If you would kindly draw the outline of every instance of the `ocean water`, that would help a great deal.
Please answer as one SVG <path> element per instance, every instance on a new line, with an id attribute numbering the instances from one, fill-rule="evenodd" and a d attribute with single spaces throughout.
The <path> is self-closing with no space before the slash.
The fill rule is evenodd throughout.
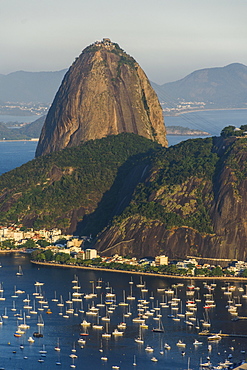
<path id="1" fill-rule="evenodd" d="M 211 136 L 219 136 L 221 131 L 225 126 L 232 125 L 238 127 L 243 124 L 247 124 L 247 110 L 241 109 L 243 110 L 221 110 L 197 112 L 184 114 L 173 117 L 165 117 L 165 124 L 169 126 L 173 125 L 182 126 L 194 129 L 199 129 L 208 132 Z M 37 142 L 24 141 L 16 142 L 0 142 L 0 174 L 8 171 L 25 163 L 34 158 Z M 183 136 L 167 135 L 169 146 L 174 145 L 184 140 L 200 137 L 206 137 L 204 136 Z M 21 120 L 24 118 L 22 117 L 15 117 Z M 1 115 L 0 120 L 1 122 Z"/>
<path id="2" fill-rule="evenodd" d="M 23 164 L 33 159 L 34 159 L 36 149 L 37 145 L 37 141 L 0 141 L 0 175 L 22 165 Z"/>
<path id="3" fill-rule="evenodd" d="M 8 123 L 9 122 L 27 123 L 29 123 L 33 122 L 39 118 L 41 117 L 41 115 L 37 115 L 23 116 L 19 116 L 5 115 L 1 115 L 0 113 L 0 122 Z"/>
<path id="4" fill-rule="evenodd" d="M 0 315 L 4 317 L 0 326 L 0 367 L 9 370 L 21 369 L 30 370 L 37 367 L 41 369 L 70 368 L 73 363 L 72 352 L 77 356 L 74 360 L 74 365 L 79 369 L 111 369 L 116 366 L 123 370 L 137 368 L 163 370 L 187 370 L 188 357 L 190 360 L 190 369 L 199 370 L 200 361 L 206 362 L 209 355 L 211 362 L 215 365 L 232 355 L 232 362 L 237 363 L 245 358 L 243 351 L 247 350 L 247 337 L 224 337 L 218 342 L 211 342 L 212 349 L 208 351 L 208 341 L 206 336 L 200 336 L 195 326 L 199 325 L 201 330 L 203 318 L 208 317 L 211 324 L 210 332 L 233 333 L 247 335 L 247 320 L 233 321 L 226 307 L 231 296 L 242 306 L 237 308 L 240 316 L 246 316 L 247 300 L 242 297 L 243 292 L 238 289 L 243 287 L 241 283 L 231 284 L 235 290 L 229 295 L 224 293 L 229 289 L 226 284 L 219 282 L 213 287 L 203 283 L 190 280 L 183 280 L 181 285 L 173 286 L 178 280 L 144 276 L 145 292 L 137 286 L 140 282 L 140 276 L 120 273 L 82 270 L 73 268 L 39 266 L 31 264 L 27 255 L 13 254 L 0 256 L 1 265 L 0 272 L 4 300 L 0 300 Z M 135 339 L 140 333 L 139 324 L 132 321 L 140 314 L 148 311 L 152 313 L 145 321 L 149 328 L 142 329 L 143 344 L 136 343 Z M 123 335 L 104 339 L 101 335 L 106 329 L 110 334 L 123 320 L 127 325 Z M 44 338 L 35 338 L 35 343 L 29 343 L 28 339 L 38 328 L 38 323 L 42 320 L 45 325 L 40 328 Z M 18 326 L 24 319 L 29 326 L 19 338 L 14 336 Z M 82 302 L 69 303 L 77 285 L 82 294 Z M 204 309 L 206 294 L 211 294 L 215 302 L 215 308 Z M 114 305 L 104 304 L 107 291 L 116 294 Z M 153 333 L 152 328 L 158 327 L 158 314 L 164 328 L 164 333 Z M 91 323 L 87 336 L 81 336 L 85 331 L 80 323 L 85 320 Z M 101 318 L 106 316 L 107 307 L 112 307 L 108 326 Z M 128 306 L 119 305 L 132 292 L 136 300 L 127 300 Z M 192 311 L 185 303 L 196 299 L 196 310 Z M 87 315 L 91 306 L 98 308 L 98 316 Z M 105 329 L 101 330 L 93 329 L 92 325 L 99 320 Z M 179 321 L 172 320 L 177 313 L 189 313 Z M 193 294 L 188 295 L 188 285 L 193 284 L 197 287 Z M 84 295 L 93 292 L 97 295 L 88 300 Z M 180 339 L 187 345 L 181 348 L 176 344 Z M 19 266 L 22 266 L 23 276 L 16 275 Z M 53 350 L 59 341 L 61 352 Z M 193 344 L 195 338 L 203 343 L 197 346 Z M 79 337 L 86 340 L 83 346 L 78 342 Z M 146 352 L 146 346 L 152 346 L 153 352 Z M 171 346 L 170 350 L 163 349 L 166 342 Z M 32 309 L 24 308 L 27 299 Z M 173 294 L 164 293 L 169 288 L 173 288 Z M 39 351 L 43 349 L 48 352 L 43 356 Z M 74 312 L 66 314 L 66 310 L 73 308 Z M 23 294 L 13 294 L 17 290 L 22 290 Z M 184 320 L 188 320 L 195 325 L 187 325 Z M 167 302 L 167 307 L 162 307 L 161 302 Z M 135 355 L 137 366 L 132 366 Z M 61 300 L 65 303 L 62 307 L 58 306 Z M 107 361 L 100 360 L 102 356 L 107 357 Z M 42 286 L 35 285 L 36 282 L 42 282 Z M 159 361 L 151 362 L 153 356 Z M 37 293 L 42 294 L 43 298 L 38 298 Z M 146 299 L 146 303 L 142 304 L 140 300 Z M 48 307 L 52 313 L 47 315 Z M 71 283 L 76 277 L 77 283 Z M 37 311 L 36 315 L 30 312 Z M 58 360 L 62 365 L 57 365 Z"/>
<path id="5" fill-rule="evenodd" d="M 165 124 L 168 126 L 180 126 L 201 130 L 208 132 L 211 136 L 219 136 L 222 129 L 227 126 L 232 125 L 238 127 L 244 124 L 247 124 L 247 109 L 240 109 L 236 110 L 220 110 L 200 111 L 188 113 L 172 117 L 165 117 Z"/>

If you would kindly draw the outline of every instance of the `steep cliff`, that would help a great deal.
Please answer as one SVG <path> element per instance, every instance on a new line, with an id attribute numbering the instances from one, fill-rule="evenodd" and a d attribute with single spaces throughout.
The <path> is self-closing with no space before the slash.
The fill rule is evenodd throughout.
<path id="1" fill-rule="evenodd" d="M 232 138 L 227 140 L 220 138 L 209 139 L 190 140 L 166 151 L 163 150 L 158 154 L 147 179 L 141 184 L 137 188 L 130 204 L 121 215 L 115 218 L 111 224 L 99 235 L 95 246 L 104 254 L 129 254 L 142 256 L 163 253 L 172 258 L 184 257 L 190 255 L 208 257 L 246 259 L 247 217 L 247 139 Z"/>
<path id="2" fill-rule="evenodd" d="M 42 130 L 36 153 L 36 157 L 68 147 L 75 146 L 82 142 L 124 132 L 131 132 L 158 142 L 163 146 L 167 146 L 166 135 L 161 107 L 157 97 L 144 72 L 135 60 L 121 49 L 116 43 L 112 43 L 109 39 L 103 39 L 103 41 L 95 43 L 85 49 L 72 65 L 66 74 L 51 106 Z"/>

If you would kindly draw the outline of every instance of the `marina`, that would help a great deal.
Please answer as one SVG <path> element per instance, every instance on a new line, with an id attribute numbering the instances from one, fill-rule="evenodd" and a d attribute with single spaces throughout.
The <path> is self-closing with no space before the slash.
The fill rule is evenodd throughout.
<path id="1" fill-rule="evenodd" d="M 134 367 L 183 370 L 189 367 L 193 370 L 230 368 L 245 360 L 245 352 L 247 348 L 247 324 L 245 320 L 236 320 L 236 317 L 244 317 L 247 304 L 245 282 L 216 282 L 188 280 L 179 280 L 148 276 L 123 274 L 108 272 L 38 265 L 30 263 L 28 254 L 1 254 L 1 292 L 6 299 L 0 302 L 0 346 L 4 349 L 0 362 L 0 368 L 10 370 L 24 368 L 28 370 L 36 366 L 46 369 L 65 368 L 110 368 L 129 369 Z M 23 275 L 16 275 L 20 265 Z M 230 305 L 235 307 L 236 302 L 238 308 L 228 311 Z M 210 321 L 210 329 L 203 326 Z"/>

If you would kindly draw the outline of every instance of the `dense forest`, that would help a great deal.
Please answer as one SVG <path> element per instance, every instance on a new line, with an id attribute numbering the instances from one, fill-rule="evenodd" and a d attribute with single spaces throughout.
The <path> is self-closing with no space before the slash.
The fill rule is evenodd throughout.
<path id="1" fill-rule="evenodd" d="M 136 190 L 133 198 L 130 204 L 120 216 L 115 218 L 114 222 L 118 222 L 127 217 L 137 214 L 143 216 L 148 219 L 161 221 L 167 227 L 187 225 L 196 229 L 201 232 L 208 233 L 213 232 L 211 220 L 208 211 L 208 192 L 205 192 L 205 187 L 211 186 L 212 179 L 219 158 L 217 154 L 213 152 L 213 138 L 189 140 L 166 150 L 162 148 L 156 156 L 153 162 L 152 176 L 144 183 L 139 184 Z M 186 192 L 184 184 L 192 177 L 197 180 L 190 192 Z"/>
<path id="2" fill-rule="evenodd" d="M 0 179 L 0 223 L 22 223 L 36 228 L 47 227 L 58 227 L 64 229 L 69 228 L 71 220 L 70 212 L 83 207 L 83 215 L 93 211 L 103 196 L 114 185 L 107 207 L 110 213 L 114 204 L 114 198 L 123 180 L 132 167 L 141 161 L 145 161 L 159 145 L 149 140 L 134 134 L 121 134 L 116 136 L 112 136 L 98 140 L 93 140 L 74 148 L 67 148 L 61 151 L 35 159 L 22 166 L 2 175 Z M 108 212 L 105 208 L 104 213 L 106 220 Z"/>

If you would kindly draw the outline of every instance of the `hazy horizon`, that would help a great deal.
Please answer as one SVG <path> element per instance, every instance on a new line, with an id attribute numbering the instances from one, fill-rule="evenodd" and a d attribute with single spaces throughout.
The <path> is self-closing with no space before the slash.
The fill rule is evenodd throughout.
<path id="1" fill-rule="evenodd" d="M 0 29 L 3 36 L 0 41 L 1 52 L 0 73 L 5 75 L 20 70 L 31 72 L 48 71 L 58 71 L 68 68 L 79 55 L 83 49 L 97 40 L 107 37 L 116 42 L 129 54 L 133 56 L 141 66 L 150 80 L 158 84 L 179 80 L 194 71 L 206 68 L 222 67 L 234 63 L 247 64 L 247 51 L 246 47 L 247 29 L 246 23 L 247 1 L 243 0 L 201 0 L 189 0 L 185 2 L 181 0 L 155 0 L 151 2 L 147 0 L 140 0 L 120 2 L 109 0 L 103 2 L 96 0 L 86 3 L 76 0 L 59 0 L 36 2 L 32 0 L 8 0 L 8 2 L 0 0 Z"/>
<path id="2" fill-rule="evenodd" d="M 166 81 L 162 83 L 150 80 L 151 82 L 157 84 L 155 85 L 160 85 L 160 86 L 166 83 L 173 82 L 175 82 L 186 77 L 192 73 L 198 71 L 205 69 L 216 68 L 222 68 L 228 66 L 226 65 L 227 66 L 222 66 L 210 67 L 200 68 L 196 70 L 190 72 L 186 75 L 183 76 L 177 80 L 167 81 Z M 51 72 L 59 72 L 64 70 L 64 71 L 68 70 L 69 66 L 68 68 L 63 68 L 59 70 L 50 71 L 50 70 L 45 71 L 45 70 L 36 71 L 18 70 L 14 71 L 4 74 L 0 73 L 0 75 L 4 75 L 5 76 L 9 75 L 13 73 L 20 72 L 34 73 Z M 229 63 L 232 64 L 241 64 L 245 65 L 245 64 L 238 62 L 234 62 L 236 63 Z"/>

